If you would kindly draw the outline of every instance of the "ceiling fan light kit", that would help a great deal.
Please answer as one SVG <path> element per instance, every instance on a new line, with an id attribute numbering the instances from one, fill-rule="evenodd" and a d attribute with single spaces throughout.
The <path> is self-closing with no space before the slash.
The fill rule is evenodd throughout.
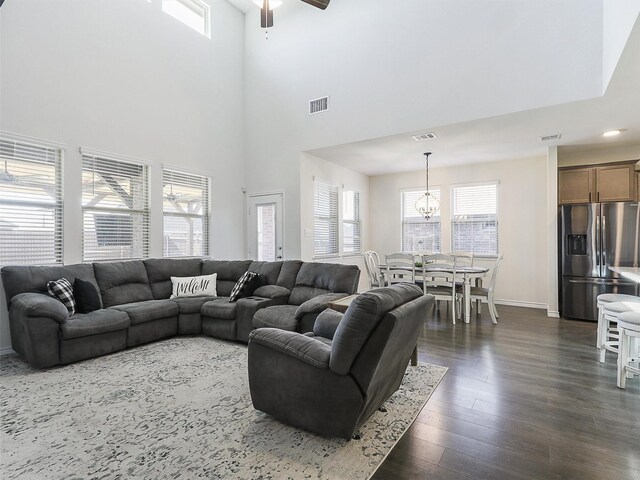
<path id="1" fill-rule="evenodd" d="M 277 8 L 283 4 L 282 0 L 253 0 L 255 4 L 261 8 L 261 27 L 267 29 L 273 26 L 273 10 Z M 320 9 L 324 10 L 329 6 L 330 0 L 301 0 L 302 2 Z M 268 31 L 267 33 L 267 39 L 268 37 Z"/>

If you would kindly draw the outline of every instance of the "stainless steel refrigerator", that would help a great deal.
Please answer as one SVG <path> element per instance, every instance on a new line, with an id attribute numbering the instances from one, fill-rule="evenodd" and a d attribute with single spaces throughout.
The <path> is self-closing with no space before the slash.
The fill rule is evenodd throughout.
<path id="1" fill-rule="evenodd" d="M 575 205 L 566 205 L 561 207 L 560 247 L 561 251 L 561 313 L 563 317 L 597 321 L 597 295 L 604 293 L 638 294 L 638 285 L 623 278 L 608 268 L 619 266 L 638 267 L 640 260 L 639 230 L 640 226 L 640 209 L 638 201 L 621 203 L 602 203 Z"/>

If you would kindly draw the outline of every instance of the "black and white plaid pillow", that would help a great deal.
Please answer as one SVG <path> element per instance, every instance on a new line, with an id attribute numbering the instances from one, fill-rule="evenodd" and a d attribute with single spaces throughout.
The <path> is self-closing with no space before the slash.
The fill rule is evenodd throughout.
<path id="1" fill-rule="evenodd" d="M 71 283 L 66 278 L 62 278 L 55 281 L 51 281 L 47 283 L 47 288 L 50 295 L 63 303 L 69 312 L 69 316 L 74 315 L 76 307 L 76 304 Z"/>
<path id="2" fill-rule="evenodd" d="M 237 301 L 240 298 L 251 295 L 253 293 L 254 287 L 258 280 L 259 274 L 252 272 L 246 271 L 240 278 L 234 286 L 231 292 L 229 300 L 230 303 Z"/>

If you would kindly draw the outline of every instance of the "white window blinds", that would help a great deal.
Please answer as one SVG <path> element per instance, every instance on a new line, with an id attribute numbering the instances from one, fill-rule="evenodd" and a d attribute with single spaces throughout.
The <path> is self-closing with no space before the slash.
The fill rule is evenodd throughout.
<path id="1" fill-rule="evenodd" d="M 338 187 L 316 180 L 314 183 L 314 256 L 318 257 L 325 256 L 336 256 L 339 252 L 339 232 L 338 199 Z"/>
<path id="2" fill-rule="evenodd" d="M 63 236 L 62 232 L 63 218 L 62 185 L 62 153 L 59 148 L 26 141 L 18 141 L 0 136 L 0 159 L 2 163 L 0 173 L 0 265 L 31 264 L 57 264 L 62 263 Z"/>
<path id="3" fill-rule="evenodd" d="M 497 203 L 498 183 L 493 183 L 476 185 L 458 186 L 452 188 L 452 251 L 465 251 L 472 252 L 478 255 L 498 255 L 498 228 Z"/>
<path id="4" fill-rule="evenodd" d="M 343 192 L 343 253 L 348 254 L 361 253 L 361 231 L 360 208 L 359 202 L 360 196 L 358 192 L 352 190 L 344 189 Z"/>
<path id="5" fill-rule="evenodd" d="M 165 167 L 163 171 L 163 197 L 164 241 L 163 252 L 165 257 L 196 256 L 205 256 L 209 254 L 209 221 L 210 178 Z"/>
<path id="6" fill-rule="evenodd" d="M 409 252 L 441 252 L 441 224 L 439 212 L 427 221 L 415 208 L 416 202 L 425 194 L 424 190 L 401 191 L 402 236 L 401 240 L 402 246 L 402 251 Z M 440 202 L 440 189 L 430 189 L 430 193 Z"/>
<path id="7" fill-rule="evenodd" d="M 83 240 L 83 261 L 92 261 L 143 258 L 148 257 L 149 241 L 148 169 L 147 165 L 89 154 L 83 152 L 82 167 Z"/>

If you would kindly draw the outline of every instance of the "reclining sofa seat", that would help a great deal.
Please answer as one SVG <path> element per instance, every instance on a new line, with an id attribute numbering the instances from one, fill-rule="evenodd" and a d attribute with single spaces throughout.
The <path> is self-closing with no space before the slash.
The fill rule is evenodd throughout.
<path id="1" fill-rule="evenodd" d="M 312 331 L 317 317 L 327 307 L 330 302 L 357 293 L 360 271 L 356 265 L 331 264 L 325 263 L 300 263 L 299 269 L 296 273 L 295 279 L 291 279 L 292 270 L 286 280 L 278 279 L 281 283 L 292 289 L 287 304 L 265 308 L 256 312 L 253 321 L 254 328 L 276 328 L 289 331 L 295 331 L 303 333 Z"/>
<path id="2" fill-rule="evenodd" d="M 206 334 L 227 339 L 248 342 L 255 313 L 263 308 L 287 303 L 303 262 L 297 261 L 274 262 L 220 261 L 196 259 L 149 259 L 142 261 L 129 261 L 61 266 L 10 266 L 2 268 L 2 277 L 8 305 L 12 347 L 35 368 L 42 368 L 78 361 L 114 352 L 130 347 L 180 334 Z M 46 283 L 64 277 L 72 283 L 78 278 L 91 282 L 98 290 L 102 308 L 91 313 L 69 316 L 66 307 L 47 293 Z M 193 276 L 218 273 L 217 289 L 219 297 L 188 297 L 171 299 L 171 276 Z M 261 284 L 252 296 L 229 304 L 228 297 L 237 280 L 247 270 L 260 274 Z"/>
<path id="3" fill-rule="evenodd" d="M 254 407 L 286 423 L 323 435 L 351 438 L 366 421 L 399 387 L 417 341 L 420 329 L 433 302 L 433 296 L 424 294 L 417 285 L 404 283 L 363 293 L 354 300 L 344 315 L 328 309 L 318 317 L 313 332 L 303 334 L 271 328 L 261 328 L 252 332 L 248 352 L 250 390 Z"/>

